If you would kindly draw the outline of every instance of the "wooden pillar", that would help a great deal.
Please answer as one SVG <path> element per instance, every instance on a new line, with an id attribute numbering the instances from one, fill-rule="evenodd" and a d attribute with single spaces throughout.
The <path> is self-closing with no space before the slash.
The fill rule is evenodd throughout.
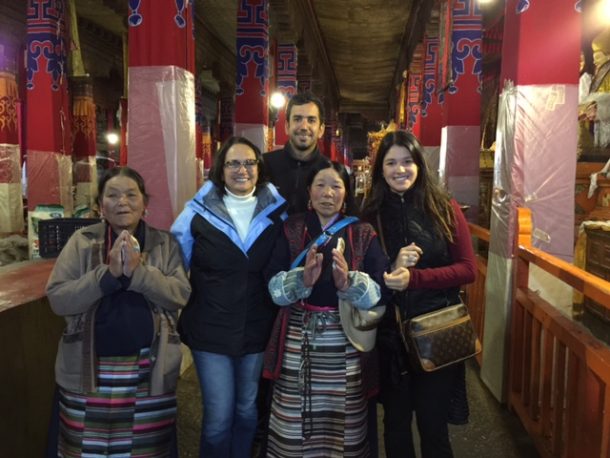
<path id="1" fill-rule="evenodd" d="M 187 199 L 191 198 L 196 189 L 194 56 L 193 5 L 186 1 L 164 0 L 129 0 L 129 77 L 128 135 L 129 143 L 128 165 L 140 171 L 151 191 L 147 220 L 155 227 L 168 229 Z"/>

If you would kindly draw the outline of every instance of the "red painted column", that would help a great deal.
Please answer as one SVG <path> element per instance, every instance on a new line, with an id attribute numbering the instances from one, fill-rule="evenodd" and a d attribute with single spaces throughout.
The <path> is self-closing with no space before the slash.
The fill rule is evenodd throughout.
<path id="1" fill-rule="evenodd" d="M 26 126 L 28 197 L 28 207 L 31 212 L 40 204 L 63 205 L 65 215 L 70 215 L 73 209 L 72 192 L 72 176 L 70 114 L 66 72 L 67 67 L 66 18 L 66 2 L 55 0 L 29 0 L 27 8 L 27 67 L 26 100 L 27 109 Z"/>
<path id="2" fill-rule="evenodd" d="M 21 182 L 21 163 L 19 141 L 19 130 L 18 107 L 19 97 L 16 76 L 16 66 L 14 60 L 10 61 L 4 54 L 0 52 L 0 233 L 19 233 L 23 231 L 23 206 Z"/>
<path id="3" fill-rule="evenodd" d="M 439 173 L 441 181 L 459 202 L 471 206 L 466 215 L 469 220 L 476 221 L 478 215 L 479 185 L 480 125 L 480 92 L 482 57 L 481 53 L 482 39 L 482 17 L 477 0 L 449 0 L 441 6 L 441 16 L 448 19 L 443 23 L 446 27 L 441 35 L 444 52 L 439 73 L 439 81 L 442 89 L 447 88 L 441 95 L 441 102 L 443 106 L 443 123 L 439 164 Z"/>
<path id="4" fill-rule="evenodd" d="M 147 219 L 153 226 L 167 230 L 187 200 L 196 192 L 196 146 L 194 64 L 193 4 L 186 0 L 130 0 L 128 21 L 129 29 L 129 78 L 128 131 L 129 150 L 128 164 L 139 171 L 152 191 Z"/>
<path id="5" fill-rule="evenodd" d="M 430 170 L 438 174 L 441 136 L 442 126 L 442 110 L 437 93 L 438 89 L 437 80 L 438 63 L 439 41 L 438 37 L 430 37 L 426 36 L 423 43 L 424 63 L 420 123 L 419 138 L 424 148 L 426 156 L 426 160 Z"/>
<path id="6" fill-rule="evenodd" d="M 277 89 L 282 92 L 286 99 L 286 104 L 278 113 L 278 118 L 275 124 L 275 143 L 274 148 L 281 147 L 288 142 L 288 138 L 285 127 L 286 119 L 286 108 L 288 101 L 297 91 L 298 49 L 296 45 L 288 43 L 282 43 L 277 46 L 276 58 L 276 79 Z"/>
<path id="7" fill-rule="evenodd" d="M 97 191 L 96 150 L 96 110 L 93 98 L 93 87 L 88 77 L 80 77 L 71 79 L 72 106 L 73 147 L 74 161 L 74 177 L 76 189 L 75 202 L 75 209 L 82 206 L 92 209 L 95 203 Z"/>
<path id="8" fill-rule="evenodd" d="M 557 256 L 570 260 L 573 254 L 574 188 L 576 160 L 577 122 L 578 87 L 581 34 L 581 15 L 575 7 L 579 2 L 572 0 L 542 0 L 534 2 L 509 1 L 506 5 L 502 57 L 500 107 L 496 142 L 499 147 L 496 151 L 501 166 L 511 174 L 504 180 L 494 185 L 510 195 L 513 205 L 525 205 L 533 210 L 535 231 L 541 236 L 533 241 L 535 246 Z M 539 52 L 559 40 L 562 46 L 555 48 L 556 52 Z M 513 245 L 510 240 L 501 252 L 506 253 Z M 511 218 L 511 228 L 516 221 Z M 535 48 L 530 43 L 538 43 Z"/>
<path id="9" fill-rule="evenodd" d="M 235 113 L 235 133 L 249 139 L 263 151 L 268 151 L 267 145 L 269 118 L 268 102 L 269 94 L 269 80 L 268 76 L 269 54 L 269 31 L 268 4 L 267 0 L 242 0 L 238 2 L 237 15 L 237 57 Z"/>
<path id="10" fill-rule="evenodd" d="M 580 2 L 576 0 L 507 0 L 505 10 L 499 107 L 497 124 L 493 198 L 490 226 L 491 235 L 486 285 L 486 303 L 484 347 L 481 377 L 500 400 L 505 392 L 506 360 L 497 356 L 507 354 L 506 347 L 514 289 L 513 285 L 515 234 L 517 224 L 516 206 L 530 207 L 533 218 L 533 245 L 565 260 L 571 260 L 573 252 L 574 206 L 577 136 L 579 59 L 581 42 L 581 16 L 577 8 Z M 540 285 L 542 298 L 548 292 L 549 280 L 540 281 L 534 269 L 531 273 L 530 284 Z M 550 287 L 571 298 L 571 288 L 568 292 L 562 283 Z"/>

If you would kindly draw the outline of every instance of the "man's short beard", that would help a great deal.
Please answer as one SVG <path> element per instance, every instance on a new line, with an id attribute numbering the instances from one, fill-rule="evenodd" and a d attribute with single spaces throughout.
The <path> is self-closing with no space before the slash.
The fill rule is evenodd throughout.
<path id="1" fill-rule="evenodd" d="M 306 151 L 314 146 L 315 146 L 315 144 L 311 144 L 307 146 L 303 146 L 298 144 L 295 144 L 291 142 L 291 146 L 295 149 L 301 151 Z"/>

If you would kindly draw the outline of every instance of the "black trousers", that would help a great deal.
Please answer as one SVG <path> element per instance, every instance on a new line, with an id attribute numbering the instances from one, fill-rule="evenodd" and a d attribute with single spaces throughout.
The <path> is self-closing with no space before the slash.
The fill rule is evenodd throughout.
<path id="1" fill-rule="evenodd" d="M 414 412 L 421 441 L 421 454 L 423 458 L 453 458 L 448 429 L 448 413 L 453 387 L 458 373 L 458 366 L 452 366 L 435 372 L 427 373 L 411 373 L 403 375 L 398 384 L 391 386 L 383 386 L 381 399 L 384 409 L 384 431 L 385 449 L 387 458 L 416 458 L 411 426 Z"/>

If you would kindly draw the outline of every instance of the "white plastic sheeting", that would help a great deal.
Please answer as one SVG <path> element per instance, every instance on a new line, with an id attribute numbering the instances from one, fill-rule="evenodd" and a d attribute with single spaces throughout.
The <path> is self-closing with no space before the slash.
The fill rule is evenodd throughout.
<path id="1" fill-rule="evenodd" d="M 155 66 L 151 67 L 129 67 L 128 142 L 128 165 L 136 169 L 144 177 L 150 198 L 147 220 L 157 228 L 168 229 L 186 201 L 193 196 L 196 190 L 195 123 L 195 95 L 193 74 L 177 66 Z"/>
<path id="2" fill-rule="evenodd" d="M 461 204 L 468 205 L 468 210 L 464 213 L 469 221 L 477 221 L 480 189 L 479 184 L 480 138 L 480 126 L 464 126 L 452 125 L 443 127 L 441 133 L 441 141 L 439 157 L 439 179 L 446 187 L 452 196 Z"/>
<path id="3" fill-rule="evenodd" d="M 484 348 L 481 377 L 496 397 L 502 401 L 505 391 L 507 346 L 515 263 L 513 259 L 517 226 L 517 207 L 528 207 L 532 210 L 533 245 L 556 256 L 571 260 L 573 253 L 574 210 L 576 165 L 578 85 L 546 85 L 514 86 L 509 80 L 500 96 L 497 131 L 490 230 L 491 235 L 485 288 L 486 302 Z"/>
<path id="4" fill-rule="evenodd" d="M 93 209 L 97 192 L 97 173 L 96 160 L 94 156 L 90 156 L 74 162 L 74 178 L 76 189 L 74 206 L 77 208 L 83 206 Z"/>
<path id="5" fill-rule="evenodd" d="M 65 217 L 71 216 L 73 211 L 73 183 L 72 174 L 73 168 L 72 157 L 59 153 L 44 151 L 28 150 L 27 155 L 27 168 L 28 192 L 29 206 L 48 205 L 62 205 Z"/>
<path id="6" fill-rule="evenodd" d="M 514 86 L 509 81 L 500 96 L 494 170 L 494 186 L 492 202 L 491 233 L 491 251 L 505 258 L 511 257 L 514 243 L 516 218 L 515 209 L 519 206 L 532 209 L 534 246 L 563 259 L 571 260 L 573 253 L 574 229 L 574 192 L 576 168 L 577 114 L 578 87 L 574 85 L 546 85 Z"/>

